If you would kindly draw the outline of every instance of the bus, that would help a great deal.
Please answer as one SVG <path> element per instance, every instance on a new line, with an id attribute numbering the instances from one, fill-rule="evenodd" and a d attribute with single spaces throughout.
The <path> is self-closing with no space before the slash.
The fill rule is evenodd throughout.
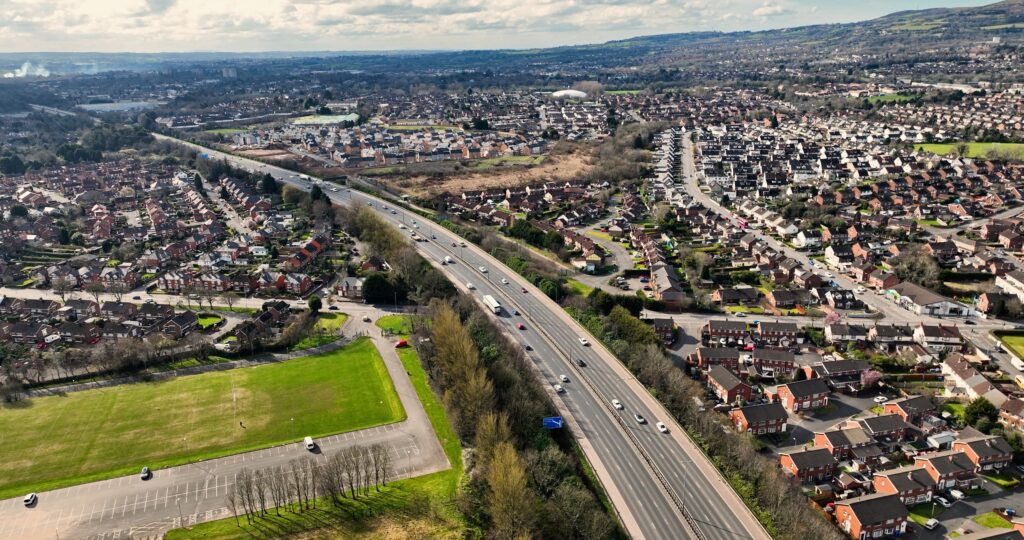
<path id="1" fill-rule="evenodd" d="M 485 295 L 483 298 L 484 303 L 496 314 L 500 315 L 502 311 L 502 307 L 499 301 L 490 295 Z"/>

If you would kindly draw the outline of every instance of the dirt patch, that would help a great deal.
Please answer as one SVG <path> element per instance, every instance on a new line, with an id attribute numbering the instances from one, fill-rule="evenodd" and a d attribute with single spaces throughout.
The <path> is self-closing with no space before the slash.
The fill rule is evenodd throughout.
<path id="1" fill-rule="evenodd" d="M 414 175 L 404 179 L 391 180 L 395 186 L 408 193 L 420 197 L 426 197 L 444 192 L 455 193 L 471 190 L 538 184 L 547 181 L 565 181 L 591 169 L 590 157 L 580 153 L 548 156 L 542 164 L 528 167 L 512 165 L 485 169 L 479 172 L 438 176 Z"/>

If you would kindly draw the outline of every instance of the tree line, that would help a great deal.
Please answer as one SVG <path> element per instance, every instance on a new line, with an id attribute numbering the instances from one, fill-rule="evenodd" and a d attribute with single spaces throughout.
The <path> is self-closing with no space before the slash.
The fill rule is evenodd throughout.
<path id="1" fill-rule="evenodd" d="M 237 525 L 241 527 L 241 518 L 251 525 L 272 513 L 278 517 L 283 512 L 298 513 L 316 508 L 319 499 L 338 507 L 346 500 L 358 500 L 379 491 L 386 485 L 392 473 L 393 458 L 387 446 L 379 442 L 369 446 L 358 445 L 346 448 L 333 454 L 321 463 L 308 456 L 292 460 L 286 465 L 254 470 L 241 469 L 225 499 Z"/>
<path id="2" fill-rule="evenodd" d="M 420 324 L 416 334 L 429 338 L 420 348 L 423 361 L 463 444 L 472 448 L 467 467 L 468 480 L 458 499 L 459 508 L 468 519 L 486 530 L 488 537 L 504 539 L 537 537 L 542 538 L 591 539 L 612 538 L 619 534 L 617 527 L 598 501 L 573 454 L 571 437 L 567 434 L 554 434 L 542 428 L 541 418 L 555 414 L 553 406 L 532 371 L 529 358 L 496 327 L 491 319 L 468 297 L 461 297 L 453 303 L 438 300 L 430 303 L 430 324 Z"/>

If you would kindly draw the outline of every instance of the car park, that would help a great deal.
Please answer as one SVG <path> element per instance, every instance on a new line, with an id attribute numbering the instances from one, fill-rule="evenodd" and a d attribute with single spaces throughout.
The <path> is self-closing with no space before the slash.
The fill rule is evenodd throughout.
<path id="1" fill-rule="evenodd" d="M 30 493 L 24 497 L 23 502 L 26 507 L 30 507 L 37 503 L 38 498 L 36 493 Z"/>
<path id="2" fill-rule="evenodd" d="M 614 408 L 618 410 L 623 410 L 624 408 L 623 404 L 617 399 L 614 399 L 611 401 Z"/>
<path id="3" fill-rule="evenodd" d="M 657 429 L 662 433 L 668 433 L 669 431 L 667 427 L 664 423 L 660 422 L 657 422 L 656 425 Z"/>
<path id="4" fill-rule="evenodd" d="M 646 420 L 641 414 L 637 413 L 638 414 L 634 414 L 634 418 L 637 423 L 640 424 L 646 424 Z"/>

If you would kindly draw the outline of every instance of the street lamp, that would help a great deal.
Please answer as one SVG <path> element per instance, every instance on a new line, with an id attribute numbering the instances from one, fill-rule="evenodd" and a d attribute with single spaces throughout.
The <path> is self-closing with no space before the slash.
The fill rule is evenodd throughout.
<path id="1" fill-rule="evenodd" d="M 178 509 L 179 513 L 179 520 L 180 526 L 185 526 L 182 512 L 180 506 L 180 498 L 176 496 L 176 505 Z"/>

